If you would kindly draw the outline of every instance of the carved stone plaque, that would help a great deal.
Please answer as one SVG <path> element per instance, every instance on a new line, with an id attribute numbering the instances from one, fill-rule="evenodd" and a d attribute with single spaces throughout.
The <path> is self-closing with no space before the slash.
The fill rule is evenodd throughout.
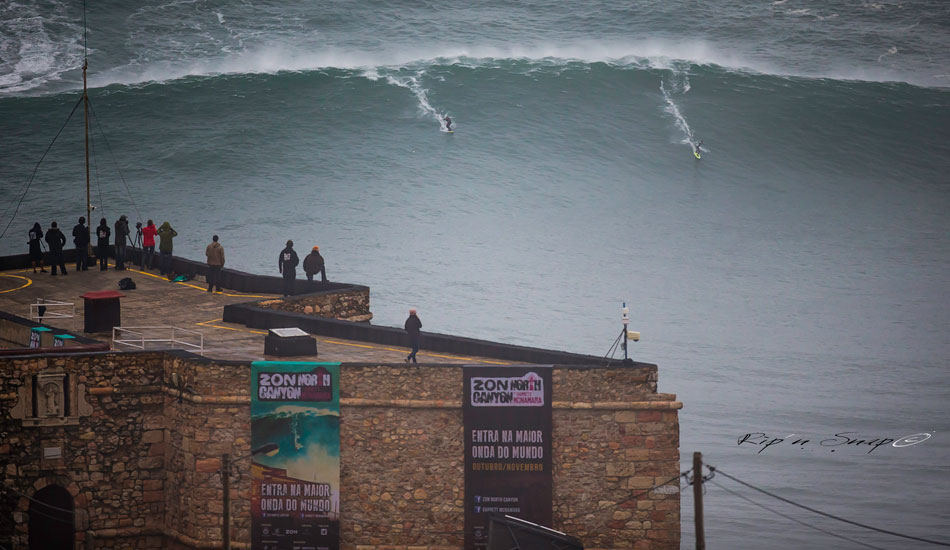
<path id="1" fill-rule="evenodd" d="M 11 417 L 21 419 L 24 427 L 78 425 L 80 416 L 88 416 L 92 414 L 92 408 L 86 400 L 86 386 L 79 384 L 62 369 L 54 368 L 42 372 L 34 376 L 26 376 L 19 388 L 17 402 L 10 411 Z"/>

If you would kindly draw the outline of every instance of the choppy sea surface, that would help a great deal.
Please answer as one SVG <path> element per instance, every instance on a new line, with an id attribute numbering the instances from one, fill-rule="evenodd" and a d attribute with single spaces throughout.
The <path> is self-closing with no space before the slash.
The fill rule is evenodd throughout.
<path id="1" fill-rule="evenodd" d="M 680 417 L 683 471 L 696 450 L 721 471 L 801 504 L 889 531 L 950 543 L 950 87 L 950 4 L 942 0 L 717 2 L 510 2 L 160 0 L 143 5 L 113 0 L 87 3 L 85 35 L 81 2 L 48 0 L 0 4 L 0 215 L 0 253 L 25 253 L 28 226 L 57 220 L 68 228 L 86 211 L 81 109 L 63 126 L 80 95 L 82 58 L 88 54 L 95 217 L 167 220 L 177 229 L 176 254 L 199 259 L 212 234 L 220 234 L 230 268 L 276 274 L 276 255 L 289 238 L 301 252 L 319 244 L 331 279 L 368 284 L 377 325 L 401 325 L 408 307 L 417 307 L 425 330 L 602 355 L 620 332 L 620 304 L 626 301 L 643 340 L 630 346 L 634 357 L 660 366 L 660 388 L 686 403 Z M 816 516 L 717 475 L 704 495 L 707 548 L 923 548 L 933 546 Z M 683 490 L 683 548 L 693 547 L 691 491 Z M 931 435 L 877 447 L 856 442 Z M 456 122 L 453 135 L 442 131 L 446 113 Z M 702 160 L 694 159 L 691 144 L 703 140 Z M 62 132 L 37 170 L 37 163 L 62 127 Z"/>

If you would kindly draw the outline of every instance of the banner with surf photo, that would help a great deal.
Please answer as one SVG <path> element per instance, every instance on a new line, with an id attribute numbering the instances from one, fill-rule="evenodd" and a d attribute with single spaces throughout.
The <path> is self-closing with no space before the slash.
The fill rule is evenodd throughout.
<path id="1" fill-rule="evenodd" d="M 252 363 L 251 382 L 251 474 L 252 550 L 295 550 L 301 548 L 316 550 L 339 550 L 340 484 L 339 363 L 260 361 Z"/>

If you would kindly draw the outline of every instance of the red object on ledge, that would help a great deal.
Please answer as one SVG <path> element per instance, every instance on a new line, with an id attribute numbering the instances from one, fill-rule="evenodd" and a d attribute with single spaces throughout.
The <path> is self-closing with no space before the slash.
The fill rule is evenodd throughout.
<path id="1" fill-rule="evenodd" d="M 96 299 L 119 298 L 126 296 L 117 291 L 113 290 L 105 290 L 103 291 L 96 291 L 88 292 L 80 296 L 81 298 L 88 299 Z"/>
<path id="2" fill-rule="evenodd" d="M 125 297 L 121 292 L 111 290 L 87 292 L 79 297 L 84 298 L 84 331 L 88 333 L 111 331 L 113 327 L 121 325 L 120 298 Z"/>

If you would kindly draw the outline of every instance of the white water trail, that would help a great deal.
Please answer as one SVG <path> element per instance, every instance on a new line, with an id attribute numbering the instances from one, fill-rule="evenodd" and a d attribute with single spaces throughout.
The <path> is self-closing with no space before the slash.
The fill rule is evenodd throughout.
<path id="1" fill-rule="evenodd" d="M 690 88 L 688 78 L 683 74 L 683 80 L 678 83 L 674 80 L 671 85 L 672 91 L 668 91 L 662 80 L 660 83 L 660 89 L 666 102 L 664 110 L 674 118 L 675 125 L 683 132 L 684 136 L 680 143 L 689 144 L 695 152 L 696 146 L 696 140 L 692 130 L 673 98 L 673 92 L 677 89 L 681 89 L 684 95 Z M 672 76 L 678 76 L 675 71 Z"/>
<path id="2" fill-rule="evenodd" d="M 435 109 L 430 103 L 428 97 L 428 90 L 421 85 L 420 80 L 425 73 L 425 71 L 419 71 L 415 75 L 403 76 L 398 76 L 386 75 L 384 79 L 391 84 L 410 90 L 418 100 L 420 112 L 424 115 L 430 116 L 440 125 L 440 130 L 444 132 L 448 131 L 445 121 L 446 114 Z M 372 80 L 376 80 L 379 73 L 367 71 L 363 75 Z"/>

